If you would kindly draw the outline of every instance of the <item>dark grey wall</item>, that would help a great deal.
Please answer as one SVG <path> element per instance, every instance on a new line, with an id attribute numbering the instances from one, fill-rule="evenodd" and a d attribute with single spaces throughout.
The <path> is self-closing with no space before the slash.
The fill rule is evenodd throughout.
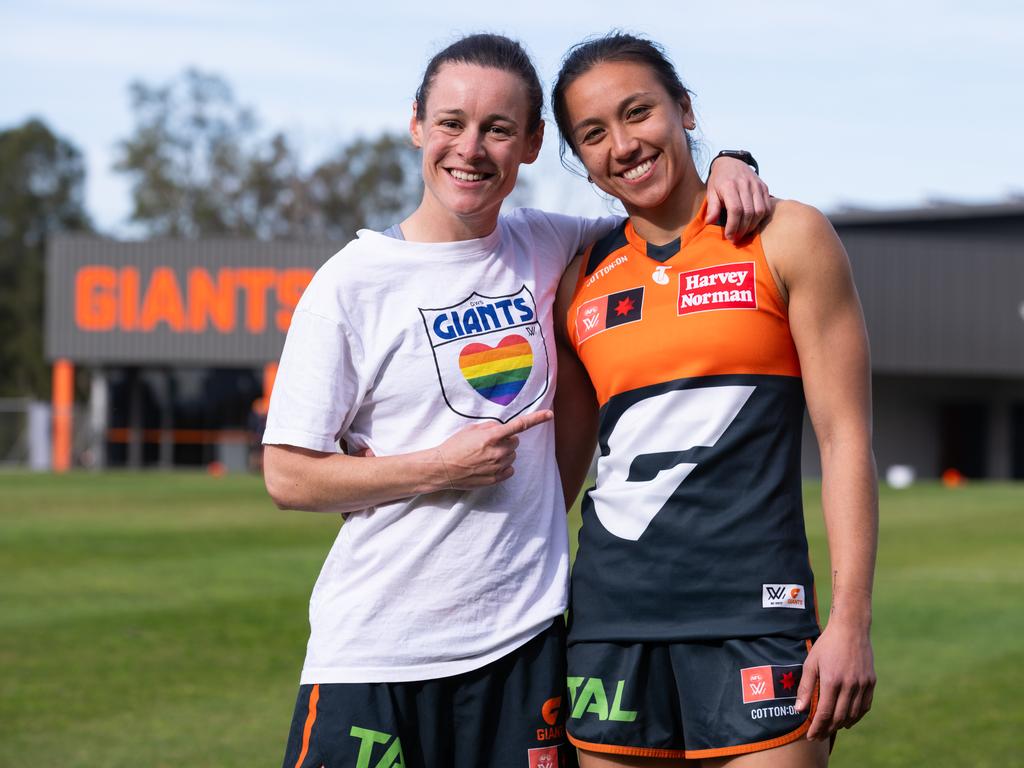
<path id="1" fill-rule="evenodd" d="M 837 229 L 849 254 L 865 314 L 872 348 L 872 369 L 877 373 L 936 374 L 1021 377 L 1024 373 L 1024 212 L 983 227 L 979 221 L 918 221 L 847 225 L 837 216 Z"/>
<path id="2" fill-rule="evenodd" d="M 895 464 L 911 466 L 919 478 L 936 478 L 948 467 L 943 465 L 944 441 L 952 438 L 943 434 L 943 407 L 966 403 L 985 404 L 984 423 L 976 425 L 985 436 L 981 459 L 986 468 L 986 478 L 1008 479 L 1014 476 L 1012 463 L 1013 441 L 1021 437 L 1017 432 L 1022 426 L 1011 421 L 1012 408 L 1024 406 L 1024 380 L 1000 378 L 913 376 L 877 374 L 872 377 L 873 413 L 873 446 L 880 477 L 884 480 L 886 469 Z M 815 437 L 810 421 L 805 419 L 802 470 L 804 477 L 821 477 L 821 465 Z"/>

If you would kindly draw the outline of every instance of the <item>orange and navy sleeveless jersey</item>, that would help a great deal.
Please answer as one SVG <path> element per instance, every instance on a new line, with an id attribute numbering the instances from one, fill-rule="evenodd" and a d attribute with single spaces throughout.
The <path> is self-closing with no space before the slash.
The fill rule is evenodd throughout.
<path id="1" fill-rule="evenodd" d="M 798 358 L 789 328 L 787 310 L 769 268 L 758 235 L 735 245 L 724 238 L 721 227 L 704 225 L 704 208 L 675 241 L 661 247 L 642 240 L 628 221 L 586 251 L 567 319 L 569 336 L 594 385 L 600 406 L 599 455 L 596 486 L 585 495 L 579 546 L 572 577 L 570 641 L 680 641 L 796 633 L 802 637 L 817 637 L 818 628 L 801 501 L 800 457 L 804 399 Z"/>

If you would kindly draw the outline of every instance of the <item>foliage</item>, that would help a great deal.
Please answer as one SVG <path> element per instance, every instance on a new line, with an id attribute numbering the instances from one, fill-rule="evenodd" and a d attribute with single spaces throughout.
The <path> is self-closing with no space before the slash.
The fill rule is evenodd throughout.
<path id="1" fill-rule="evenodd" d="M 335 155 L 324 160 L 307 176 L 306 187 L 310 212 L 313 218 L 314 234 L 321 234 L 330 239 L 348 238 L 360 227 L 383 228 L 395 222 L 401 214 L 410 212 L 419 200 L 421 189 L 418 154 L 407 138 L 385 133 L 374 139 L 358 139 L 340 148 Z"/>
<path id="2" fill-rule="evenodd" d="M 137 81 L 130 86 L 131 105 L 136 121 L 135 134 L 119 144 L 119 157 L 114 168 L 133 177 L 133 219 L 147 224 L 151 234 L 159 236 L 190 236 L 236 232 L 245 227 L 239 204 L 244 194 L 250 148 L 255 139 L 255 119 L 249 110 L 236 105 L 230 86 L 218 77 L 188 69 L 181 82 L 153 88 Z"/>
<path id="3" fill-rule="evenodd" d="M 84 161 L 78 149 L 67 140 L 56 135 L 39 119 L 31 119 L 19 126 L 0 131 L 0 396 L 44 396 L 50 388 L 43 354 L 43 284 L 46 238 L 55 232 L 91 229 L 84 205 Z"/>
<path id="4" fill-rule="evenodd" d="M 231 88 L 220 77 L 189 69 L 179 79 L 158 87 L 135 81 L 129 90 L 136 124 L 133 134 L 119 144 L 116 169 L 131 178 L 133 202 L 132 220 L 142 225 L 150 236 L 193 237 L 226 234 L 265 239 L 287 238 L 344 240 L 362 226 L 381 226 L 394 221 L 417 204 L 420 191 L 417 155 L 408 140 L 386 133 L 375 139 L 355 139 L 307 171 L 284 133 L 261 137 L 253 111 L 237 104 Z"/>
<path id="5" fill-rule="evenodd" d="M 216 478 L 195 474 L 71 474 L 67 476 L 0 474 L 0 543 L 4 574 L 0 590 L 0 765 L 241 767 L 273 764 L 283 753 L 306 639 L 308 596 L 340 522 L 339 516 L 276 511 L 257 477 L 232 475 Z M 839 735 L 831 766 L 961 768 L 1019 764 L 1019 711 L 1015 671 L 1023 666 L 1024 566 L 1018 551 L 1024 532 L 1024 485 L 975 483 L 955 490 L 924 483 L 901 492 L 884 490 L 873 631 L 879 682 L 872 711 L 860 725 Z M 829 573 L 817 485 L 805 487 L 809 537 L 823 602 L 827 602 Z M 578 506 L 570 517 L 571 541 L 579 524 Z"/>

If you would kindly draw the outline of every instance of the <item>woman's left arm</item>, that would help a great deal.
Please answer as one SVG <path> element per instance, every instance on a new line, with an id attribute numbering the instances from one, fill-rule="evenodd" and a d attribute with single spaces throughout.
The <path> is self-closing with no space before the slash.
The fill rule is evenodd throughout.
<path id="1" fill-rule="evenodd" d="M 876 557 L 878 530 L 877 478 L 871 443 L 870 363 L 866 330 L 847 255 L 828 220 L 816 209 L 789 201 L 780 201 L 761 238 L 770 264 L 788 296 L 790 325 L 800 362 L 807 405 L 820 450 L 822 471 L 822 501 L 832 566 L 832 603 L 826 628 L 808 656 L 798 693 L 797 710 L 808 708 L 816 682 L 820 686 L 818 702 L 807 737 L 821 739 L 857 722 L 870 708 L 876 680 L 870 638 L 872 584 Z"/>

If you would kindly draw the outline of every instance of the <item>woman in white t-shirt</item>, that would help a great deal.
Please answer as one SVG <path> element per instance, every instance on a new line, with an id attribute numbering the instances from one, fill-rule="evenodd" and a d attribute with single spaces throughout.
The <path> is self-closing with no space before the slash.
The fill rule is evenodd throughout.
<path id="1" fill-rule="evenodd" d="M 363 231 L 318 271 L 295 311 L 270 404 L 266 432 L 265 475 L 268 492 L 281 508 L 339 512 L 347 515 L 309 601 L 311 630 L 285 766 L 558 766 L 572 759 L 564 738 L 564 626 L 569 562 L 562 490 L 555 462 L 551 410 L 556 371 L 552 308 L 559 278 L 574 253 L 613 226 L 615 219 L 589 220 L 523 209 L 501 217 L 498 210 L 515 185 L 520 165 L 536 160 L 543 134 L 541 85 L 530 59 L 516 42 L 497 35 L 472 35 L 451 45 L 430 61 L 417 94 L 409 132 L 423 154 L 424 194 L 418 209 L 388 233 Z M 715 186 L 738 221 L 743 210 L 765 207 L 767 191 L 742 162 L 718 166 L 731 181 Z M 339 439 L 364 458 L 337 453 Z"/>

